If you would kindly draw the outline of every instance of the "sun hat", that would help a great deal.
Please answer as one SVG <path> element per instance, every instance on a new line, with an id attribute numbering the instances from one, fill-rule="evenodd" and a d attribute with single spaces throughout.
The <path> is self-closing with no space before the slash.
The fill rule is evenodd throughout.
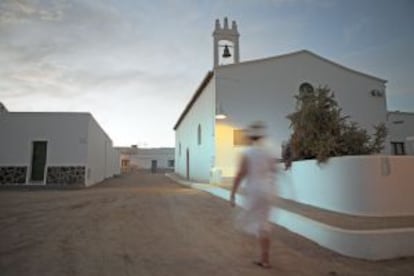
<path id="1" fill-rule="evenodd" d="M 257 121 L 255 122 L 254 122 L 248 126 L 246 134 L 249 137 L 256 137 L 258 138 L 267 136 L 267 127 L 265 123 L 261 121 Z"/>

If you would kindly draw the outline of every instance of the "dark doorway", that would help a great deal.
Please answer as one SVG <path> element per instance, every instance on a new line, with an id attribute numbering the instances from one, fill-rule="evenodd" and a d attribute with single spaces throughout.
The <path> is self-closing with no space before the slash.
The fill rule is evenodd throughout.
<path id="1" fill-rule="evenodd" d="M 43 182 L 44 178 L 46 162 L 47 152 L 47 142 L 45 141 L 35 141 L 33 142 L 32 151 L 31 173 L 30 181 L 35 182 Z"/>
<path id="2" fill-rule="evenodd" d="M 186 154 L 186 177 L 188 181 L 190 178 L 190 159 L 189 150 L 187 147 Z"/>
<path id="3" fill-rule="evenodd" d="M 152 160 L 151 165 L 151 171 L 152 173 L 156 173 L 157 169 L 157 160 Z"/>

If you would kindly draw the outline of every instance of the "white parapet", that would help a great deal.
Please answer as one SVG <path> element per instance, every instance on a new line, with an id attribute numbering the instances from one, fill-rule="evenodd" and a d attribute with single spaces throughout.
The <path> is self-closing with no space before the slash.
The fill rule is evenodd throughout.
<path id="1" fill-rule="evenodd" d="M 330 158 L 327 163 L 319 164 L 314 160 L 298 161 L 293 163 L 292 168 L 288 171 L 281 170 L 277 177 L 279 196 L 302 203 L 337 212 L 355 215 L 380 216 L 403 216 L 414 215 L 414 201 L 411 197 L 414 193 L 414 156 L 396 156 L 376 155 L 374 156 L 349 156 Z"/>
<path id="2" fill-rule="evenodd" d="M 284 227 L 291 231 L 309 239 L 326 248 L 346 256 L 362 259 L 371 260 L 379 260 L 392 259 L 401 257 L 414 256 L 414 228 L 379 229 L 371 230 L 353 230 L 340 228 L 325 224 L 286 210 L 273 208 L 272 211 L 270 221 L 276 224 Z"/>

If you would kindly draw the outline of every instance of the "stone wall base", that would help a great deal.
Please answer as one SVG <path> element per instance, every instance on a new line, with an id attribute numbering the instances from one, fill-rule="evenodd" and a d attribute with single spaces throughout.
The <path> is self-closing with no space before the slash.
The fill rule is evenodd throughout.
<path id="1" fill-rule="evenodd" d="M 46 185 L 85 185 L 85 166 L 52 166 L 47 168 L 47 174 Z"/>
<path id="2" fill-rule="evenodd" d="M 0 185 L 9 184 L 25 184 L 26 182 L 27 167 L 25 166 L 9 166 L 5 167 L 0 167 Z"/>
<path id="3" fill-rule="evenodd" d="M 85 186 L 85 166 L 51 166 L 47 168 L 46 180 L 46 184 L 52 186 L 64 186 L 68 185 L 73 186 Z M 28 166 L 8 166 L 4 167 L 0 167 L 0 185 L 6 185 L 27 184 L 26 181 L 28 170 Z"/>

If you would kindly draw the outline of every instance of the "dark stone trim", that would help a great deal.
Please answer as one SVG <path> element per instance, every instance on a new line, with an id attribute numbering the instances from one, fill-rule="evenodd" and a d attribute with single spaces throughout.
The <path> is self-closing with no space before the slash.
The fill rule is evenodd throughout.
<path id="1" fill-rule="evenodd" d="M 11 184 L 25 184 L 26 182 L 27 167 L 25 166 L 9 166 L 5 167 L 0 167 L 0 185 Z"/>
<path id="2" fill-rule="evenodd" d="M 85 166 L 52 166 L 47 168 L 47 174 L 46 185 L 69 185 L 74 186 L 85 185 Z"/>

